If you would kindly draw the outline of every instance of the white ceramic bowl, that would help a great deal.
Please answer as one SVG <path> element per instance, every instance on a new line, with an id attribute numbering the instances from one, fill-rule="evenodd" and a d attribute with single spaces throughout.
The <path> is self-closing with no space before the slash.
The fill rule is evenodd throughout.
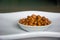
<path id="1" fill-rule="evenodd" d="M 19 22 L 18 20 L 18 25 L 25 30 L 30 31 L 43 31 L 47 29 L 47 28 L 51 26 L 51 24 L 44 26 L 32 26 L 26 25 L 19 23 Z"/>

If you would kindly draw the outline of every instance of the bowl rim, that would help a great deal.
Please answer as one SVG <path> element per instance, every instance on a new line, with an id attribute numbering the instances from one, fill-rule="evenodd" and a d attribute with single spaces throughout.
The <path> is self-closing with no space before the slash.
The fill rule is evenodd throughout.
<path id="1" fill-rule="evenodd" d="M 22 25 L 26 27 L 47 27 L 51 25 L 52 25 L 52 21 L 49 25 L 41 26 L 34 26 L 26 25 L 19 23 L 19 19 L 17 23 L 19 24 L 17 25 Z"/>

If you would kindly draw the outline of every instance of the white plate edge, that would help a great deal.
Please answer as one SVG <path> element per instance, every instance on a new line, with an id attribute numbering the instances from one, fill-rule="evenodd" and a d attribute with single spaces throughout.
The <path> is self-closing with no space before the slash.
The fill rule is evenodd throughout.
<path id="1" fill-rule="evenodd" d="M 30 32 L 26 33 L 17 34 L 9 35 L 2 35 L 1 34 L 0 39 L 21 39 L 25 38 L 38 37 L 59 37 L 60 39 L 60 32 Z"/>

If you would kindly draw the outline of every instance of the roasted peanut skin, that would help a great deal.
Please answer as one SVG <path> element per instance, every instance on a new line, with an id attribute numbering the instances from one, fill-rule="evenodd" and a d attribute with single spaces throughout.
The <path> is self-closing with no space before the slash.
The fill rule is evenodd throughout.
<path id="1" fill-rule="evenodd" d="M 47 18 L 43 16 L 32 14 L 31 16 L 27 16 L 27 18 L 23 18 L 19 20 L 19 23 L 26 25 L 35 26 L 43 26 L 51 24 L 51 21 Z"/>

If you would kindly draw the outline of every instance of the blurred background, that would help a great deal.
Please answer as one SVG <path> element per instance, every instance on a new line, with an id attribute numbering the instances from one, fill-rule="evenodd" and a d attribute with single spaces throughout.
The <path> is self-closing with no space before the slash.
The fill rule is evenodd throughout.
<path id="1" fill-rule="evenodd" d="M 60 12 L 60 0 L 0 0 L 0 11 L 1 13 L 10 12 L 22 11 L 26 11 L 33 10 L 42 11 L 55 12 Z"/>

